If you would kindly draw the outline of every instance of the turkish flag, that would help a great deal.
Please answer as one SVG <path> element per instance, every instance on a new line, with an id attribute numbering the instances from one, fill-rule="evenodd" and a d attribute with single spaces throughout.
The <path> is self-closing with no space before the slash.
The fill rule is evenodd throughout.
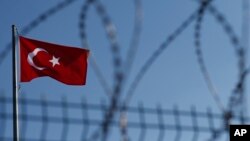
<path id="1" fill-rule="evenodd" d="M 89 53 L 89 50 L 78 48 L 59 45 L 31 39 L 25 37 L 19 36 L 20 48 L 20 55 L 21 61 L 20 59 L 21 74 L 20 72 L 21 78 L 21 82 L 28 82 L 35 78 L 46 76 L 48 76 L 68 85 L 84 85 L 86 82 L 87 67 L 88 65 L 87 61 Z"/>

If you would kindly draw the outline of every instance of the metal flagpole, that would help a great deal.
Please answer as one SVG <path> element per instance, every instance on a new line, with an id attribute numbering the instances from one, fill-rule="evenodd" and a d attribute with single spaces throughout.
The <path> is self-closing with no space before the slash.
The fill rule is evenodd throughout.
<path id="1" fill-rule="evenodd" d="M 16 36 L 15 27 L 16 29 L 15 25 L 12 25 L 12 63 L 13 83 L 12 87 L 13 85 L 13 141 L 19 141 L 19 136 L 18 119 L 18 91 L 17 86 L 18 88 L 17 80 L 17 76 L 16 53 Z"/>

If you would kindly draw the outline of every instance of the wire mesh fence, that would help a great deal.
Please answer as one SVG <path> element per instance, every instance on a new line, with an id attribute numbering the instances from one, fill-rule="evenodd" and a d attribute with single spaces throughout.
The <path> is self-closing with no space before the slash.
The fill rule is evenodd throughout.
<path id="1" fill-rule="evenodd" d="M 110 141 L 121 136 L 114 133 L 122 126 L 126 126 L 129 131 L 128 136 L 129 140 L 137 140 L 141 141 L 148 140 L 156 140 L 160 141 L 167 140 L 172 140 L 176 141 L 181 140 L 193 140 L 191 141 L 207 139 L 208 140 L 216 140 L 220 138 L 220 136 L 228 134 L 228 124 L 232 121 L 238 122 L 242 117 L 233 115 L 228 119 L 226 115 L 216 113 L 209 109 L 205 112 L 198 112 L 194 106 L 189 109 L 191 110 L 181 110 L 176 106 L 167 109 L 163 108 L 159 105 L 153 108 L 144 107 L 142 103 L 137 106 L 130 106 L 126 108 L 126 115 L 122 118 L 116 117 L 110 122 L 110 126 L 114 131 L 109 134 Z M 89 103 L 84 98 L 78 102 L 74 102 L 68 101 L 66 97 L 62 97 L 61 100 L 47 100 L 44 96 L 39 99 L 30 99 L 23 96 L 19 99 L 19 109 L 20 131 L 21 141 L 65 141 L 88 140 L 89 136 L 93 129 L 102 126 L 102 118 L 108 109 L 108 105 L 103 102 L 96 104 Z M 1 108 L 0 113 L 0 124 L 1 130 L 0 135 L 1 141 L 7 141 L 12 140 L 10 131 L 7 129 L 11 127 L 12 113 L 9 109 L 12 104 L 12 99 L 1 94 L 0 99 L 0 104 Z M 120 105 L 117 110 L 121 112 L 125 109 Z M 244 117 L 246 123 L 250 123 L 250 118 Z M 100 139 L 96 137 L 96 141 Z M 61 131 L 54 131 L 59 129 Z"/>
<path id="2" fill-rule="evenodd" d="M 81 8 L 81 13 L 79 13 L 79 24 L 80 38 L 83 46 L 89 47 L 86 30 L 86 19 L 88 11 L 91 6 L 95 7 L 97 14 L 101 20 L 110 44 L 112 57 L 112 65 L 114 69 L 114 87 L 109 87 L 101 70 L 93 57 L 90 62 L 97 77 L 106 94 L 110 98 L 108 103 L 102 102 L 98 104 L 93 104 L 84 99 L 79 102 L 71 102 L 66 97 L 62 97 L 60 101 L 48 100 L 44 97 L 38 100 L 25 98 L 23 94 L 19 100 L 20 113 L 19 113 L 21 141 L 51 141 L 104 140 L 121 140 L 125 141 L 130 140 L 137 140 L 141 141 L 148 140 L 172 140 L 176 141 L 185 140 L 190 140 L 194 141 L 199 140 L 228 140 L 228 125 L 231 123 L 250 123 L 248 117 L 244 117 L 246 111 L 245 92 L 246 78 L 249 73 L 249 68 L 246 67 L 246 57 L 248 43 L 241 42 L 241 38 L 237 36 L 232 25 L 222 12 L 220 12 L 212 0 L 197 1 L 200 5 L 186 20 L 180 23 L 178 28 L 165 39 L 146 61 L 141 68 L 132 81 L 124 101 L 120 98 L 120 94 L 125 91 L 124 85 L 129 77 L 132 66 L 136 55 L 141 33 L 143 21 L 143 8 L 141 0 L 134 0 L 135 12 L 134 28 L 127 57 L 122 62 L 120 44 L 117 40 L 115 26 L 107 12 L 105 6 L 98 0 L 85 0 Z M 135 94 L 135 90 L 148 70 L 152 67 L 152 65 L 169 46 L 192 22 L 196 22 L 195 24 L 194 41 L 196 49 L 197 61 L 199 65 L 210 92 L 221 108 L 221 113 L 216 113 L 209 109 L 204 112 L 198 112 L 194 106 L 187 110 L 181 110 L 177 107 L 165 109 L 159 105 L 154 108 L 147 108 L 140 104 L 137 107 L 129 106 L 129 102 Z M 229 106 L 222 105 L 217 93 L 214 89 L 213 84 L 206 66 L 201 48 L 202 23 L 206 10 L 215 18 L 218 24 L 223 28 L 225 35 L 229 37 L 230 42 L 235 49 L 239 73 L 238 79 L 228 102 Z M 12 104 L 12 99 L 4 95 L 0 95 L 0 141 L 7 141 L 12 140 L 11 130 L 12 120 L 12 113 L 10 108 Z M 65 0 L 48 9 L 19 31 L 23 35 L 27 34 L 56 13 L 73 4 L 77 0 Z M 0 54 L 0 66 L 11 49 L 11 45 L 7 44 Z M 245 18 L 242 28 L 244 32 L 243 38 L 248 38 L 247 28 L 248 22 Z M 246 7 L 244 13 L 249 13 Z M 123 67 L 128 69 L 122 70 Z"/>

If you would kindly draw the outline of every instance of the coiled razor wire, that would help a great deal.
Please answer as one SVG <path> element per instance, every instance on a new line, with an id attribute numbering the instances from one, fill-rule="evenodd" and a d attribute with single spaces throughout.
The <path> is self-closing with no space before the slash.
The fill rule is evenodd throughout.
<path id="1" fill-rule="evenodd" d="M 244 54 L 239 44 L 239 41 L 236 35 L 233 31 L 232 28 L 223 15 L 219 13 L 215 7 L 211 5 L 204 4 L 203 9 L 200 9 L 200 13 L 196 12 L 190 16 L 188 20 L 183 23 L 174 33 L 170 35 L 166 41 L 159 47 L 147 61 L 132 83 L 131 87 L 130 87 L 126 98 L 124 103 L 128 103 L 132 96 L 137 86 L 147 71 L 151 66 L 156 59 L 173 40 L 197 17 L 197 13 L 199 13 L 200 17 L 198 16 L 196 27 L 196 34 L 199 35 L 200 26 L 205 8 L 207 7 L 214 16 L 217 19 L 218 23 L 222 25 L 226 33 L 229 37 L 232 43 L 239 58 L 243 58 Z M 103 6 L 98 2 L 98 3 L 94 0 L 88 0 L 89 4 L 94 1 L 95 3 L 98 14 L 101 16 L 108 36 L 111 43 L 112 52 L 114 56 L 113 59 L 113 63 L 115 70 L 115 83 L 113 95 L 111 99 L 111 103 L 109 111 L 106 115 L 106 119 L 103 123 L 103 131 L 105 137 L 107 135 L 109 122 L 111 121 L 116 108 L 116 107 L 121 90 L 123 78 L 123 74 L 121 70 L 121 66 L 122 62 L 119 53 L 119 45 L 116 38 L 115 31 L 114 27 L 110 21 L 110 19 L 107 15 Z M 22 30 L 21 29 L 21 34 L 26 34 L 36 27 L 42 22 L 44 21 L 50 16 L 59 11 L 73 2 L 75 0 L 65 0 L 38 17 Z M 138 21 L 134 28 L 134 37 L 131 42 L 130 48 L 128 52 L 128 56 L 131 52 L 132 56 L 134 56 L 135 56 L 138 44 L 141 28 L 140 23 L 142 21 Z M 235 90 L 239 91 L 243 88 L 240 87 L 244 82 L 247 72 L 245 69 L 241 69 L 239 77 L 239 81 L 237 83 Z M 11 48 L 9 43 L 1 54 L 0 52 L 0 65 Z M 98 76 L 106 92 L 106 93 L 110 93 L 108 86 L 104 86 L 106 83 L 103 78 L 101 72 L 95 72 Z M 242 64 L 244 63 L 244 59 L 239 59 L 239 68 L 244 68 Z M 84 40 L 84 32 L 81 32 L 82 44 L 87 45 Z M 127 61 L 128 66 L 132 66 L 133 61 L 133 58 Z M 197 49 L 197 54 L 200 59 L 198 60 L 202 60 L 202 53 L 199 54 L 199 49 Z M 199 61 L 200 66 L 204 65 L 206 69 L 205 64 L 201 63 L 205 61 Z M 197 44 L 199 44 L 199 36 L 198 39 L 196 38 Z M 128 67 L 128 73 L 132 67 Z M 79 27 L 82 28 L 81 21 Z M 98 66 L 97 66 L 96 70 L 99 70 Z M 82 11 L 84 11 L 84 5 Z M 211 78 L 208 76 L 209 80 Z M 134 48 L 131 47 L 134 46 Z"/>
<path id="2" fill-rule="evenodd" d="M 135 9 L 134 26 L 133 32 L 130 44 L 130 46 L 127 53 L 125 65 L 124 63 L 124 72 L 126 77 L 123 79 L 128 79 L 130 72 L 132 68 L 132 66 L 136 56 L 138 47 L 139 47 L 139 43 L 142 29 L 143 20 L 143 16 L 142 1 L 140 0 L 134 0 Z"/>
<path id="3" fill-rule="evenodd" d="M 204 13 L 207 7 L 211 0 L 203 0 L 201 3 L 201 5 L 198 11 L 198 15 L 197 20 L 195 26 L 195 35 L 194 33 L 195 40 L 195 44 L 197 59 L 199 65 L 202 73 L 204 77 L 205 81 L 206 82 L 210 92 L 212 95 L 216 103 L 220 110 L 225 111 L 225 109 L 218 95 L 218 93 L 213 84 L 205 64 L 202 51 L 201 48 L 201 43 L 200 39 L 201 37 L 200 32 L 201 28 L 201 24 L 203 20 Z"/>
<path id="4" fill-rule="evenodd" d="M 25 35 L 29 33 L 39 25 L 44 22 L 50 17 L 57 13 L 58 12 L 62 10 L 77 0 L 65 0 L 61 2 L 51 8 L 50 8 L 46 11 L 41 14 L 36 18 L 33 20 L 26 26 L 22 29 L 21 30 L 20 34 Z M 5 48 L 0 54 L 0 66 L 8 54 L 11 50 L 11 43 L 8 43 Z"/>
<path id="5" fill-rule="evenodd" d="M 244 63 L 246 71 L 248 71 L 246 67 L 247 67 L 246 64 L 248 63 L 247 58 L 248 58 L 249 44 L 249 15 L 250 17 L 249 10 L 249 1 L 247 0 L 243 0 L 242 5 L 242 46 L 243 44 L 245 54 L 244 55 L 244 61 L 245 61 Z M 247 104 L 248 103 L 244 87 L 243 90 L 243 94 L 242 98 L 243 100 L 243 104 L 242 113 L 244 110 L 245 115 L 242 116 L 248 115 L 247 114 L 248 107 Z M 247 85 L 245 81 L 243 82 L 246 86 Z"/>
<path id="6" fill-rule="evenodd" d="M 108 133 L 109 129 L 109 125 L 113 118 L 114 114 L 114 112 L 116 109 L 118 101 L 121 91 L 123 76 L 122 67 L 121 69 L 122 62 L 120 52 L 120 46 L 117 40 L 115 27 L 107 13 L 104 7 L 99 0 L 91 0 L 86 2 L 88 3 L 83 5 L 81 13 L 80 25 L 81 31 L 81 37 L 83 41 L 83 44 L 87 45 L 86 31 L 85 30 L 86 13 L 91 2 L 92 3 L 93 3 L 95 7 L 98 14 L 102 20 L 102 22 L 106 30 L 107 36 L 110 42 L 111 51 L 113 58 L 114 74 L 114 85 L 110 101 L 110 107 L 105 115 L 102 126 L 103 138 L 103 140 L 106 140 Z M 105 83 L 105 81 L 102 82 Z M 93 133 L 96 134 L 98 133 Z"/>
<path id="7" fill-rule="evenodd" d="M 245 121 L 244 116 L 244 106 L 244 91 L 245 79 L 248 73 L 246 69 L 246 62 L 245 53 L 247 53 L 244 47 L 240 45 L 238 39 L 231 28 L 228 24 L 224 24 L 225 30 L 231 39 L 231 41 L 235 48 L 237 59 L 238 57 L 239 78 L 239 80 L 235 87 L 233 92 L 228 102 L 229 102 L 228 110 L 226 111 L 221 102 L 217 93 L 214 90 L 212 93 L 216 101 L 218 106 L 220 106 L 225 115 L 224 127 L 226 131 L 228 128 L 232 115 L 236 113 L 236 112 L 235 108 L 240 107 L 239 112 L 240 110 L 241 118 L 241 122 L 243 125 Z M 207 85 L 211 87 L 212 83 L 208 76 L 209 76 L 207 71 L 205 65 L 200 47 L 200 30 L 202 19 L 204 12 L 207 7 L 207 6 L 210 1 L 203 1 L 201 5 L 200 13 L 199 14 L 196 25 L 195 29 L 195 33 L 196 43 L 195 41 L 196 48 L 196 52 L 201 69 L 206 80 L 206 82 L 210 82 Z M 218 15 L 219 14 L 215 15 L 219 21 L 224 21 L 221 23 L 226 23 L 222 16 Z M 212 6 L 211 11 L 216 13 Z"/>
<path id="8" fill-rule="evenodd" d="M 178 35 L 183 32 L 191 22 L 194 21 L 197 16 L 198 10 L 197 10 L 186 19 L 188 20 L 186 20 L 171 34 L 170 35 L 165 42 L 163 42 L 160 46 L 150 57 L 144 64 L 140 70 L 136 75 L 134 80 L 132 82 L 127 93 L 127 96 L 125 100 L 125 103 L 128 103 L 132 97 L 136 88 L 145 74 L 151 66 L 165 49 L 166 49 L 173 40 L 175 40 Z M 225 16 L 218 11 L 215 6 L 211 5 L 208 5 L 208 9 L 211 14 L 215 17 L 219 25 L 220 24 L 222 26 L 225 32 L 225 33 L 229 38 L 233 46 L 234 47 L 235 47 L 236 54 L 238 54 L 238 49 L 240 48 L 239 41 L 237 36 L 234 32 L 232 27 L 227 21 L 225 17 Z"/>
<path id="9" fill-rule="evenodd" d="M 135 0 L 135 7 L 136 11 L 135 18 L 135 24 L 131 42 L 130 47 L 128 53 L 127 59 L 126 64 L 127 67 L 125 67 L 123 68 L 128 68 L 130 70 L 131 67 L 138 47 L 139 39 L 141 30 L 142 22 L 142 10 L 141 1 L 139 0 Z M 116 40 L 113 35 L 113 33 L 109 33 L 110 27 L 107 23 L 108 19 L 109 19 L 107 15 L 105 15 L 104 8 L 103 6 L 99 5 L 99 13 L 102 18 L 103 18 L 104 24 L 106 23 L 106 27 L 109 27 L 107 31 L 108 31 L 108 34 L 111 41 L 111 46 L 115 47 L 117 44 Z M 88 5 L 84 6 L 83 7 L 82 14 L 80 15 L 83 15 L 81 21 L 82 21 L 81 26 L 82 27 L 81 30 L 84 31 L 84 29 L 85 25 L 83 21 L 85 20 L 86 16 L 87 7 Z M 109 108 L 113 110 L 108 114 L 106 114 L 107 117 L 112 115 L 114 114 L 115 106 L 117 104 L 112 104 L 114 105 Z M 124 128 L 123 128 L 120 130 L 125 141 L 127 137 L 126 132 Z M 109 121 L 103 123 L 104 136 L 106 136 L 107 133 L 105 133 L 107 129 L 105 129 Z M 81 33 L 82 38 L 86 38 L 84 39 L 83 39 L 85 44 L 87 43 L 85 31 Z M 93 135 L 96 139 L 98 135 L 98 134 L 96 131 Z M 115 103 L 115 102 L 117 98 L 113 98 L 112 100 L 113 102 L 111 103 Z M 125 71 L 123 72 L 127 72 L 126 75 L 128 76 L 129 71 Z M 107 137 L 103 137 L 105 141 L 105 139 Z M 112 27 L 111 29 L 113 29 Z M 120 85 L 119 87 L 121 87 Z M 109 119 L 111 118 L 107 118 Z M 121 90 L 120 91 L 121 93 Z"/>
<path id="10" fill-rule="evenodd" d="M 88 135 L 85 131 L 91 127 L 99 126 L 102 122 L 102 119 L 97 118 L 92 118 L 86 115 L 93 113 L 104 113 L 110 106 L 102 102 L 100 103 L 86 103 L 88 100 L 70 101 L 66 97 L 62 97 L 57 100 L 50 100 L 43 97 L 39 99 L 31 99 L 27 97 L 26 98 L 22 97 L 19 101 L 19 105 L 22 110 L 25 107 L 19 114 L 19 119 L 22 125 L 26 126 L 26 131 L 21 131 L 22 135 L 20 139 L 27 141 L 39 141 L 44 140 L 57 141 L 62 140 L 67 141 L 73 138 L 76 140 L 85 140 L 84 138 Z M 170 140 L 168 135 L 174 135 L 167 131 L 174 131 L 176 135 L 173 140 L 178 141 L 183 140 L 200 140 L 201 136 L 199 135 L 205 133 L 212 136 L 211 141 L 216 141 L 218 134 L 227 133 L 225 129 L 219 128 L 217 122 L 222 120 L 226 117 L 220 113 L 214 113 L 210 108 L 206 111 L 202 112 L 197 111 L 193 105 L 190 109 L 182 110 L 177 107 L 165 109 L 159 105 L 155 107 L 144 107 L 142 103 L 137 106 L 127 106 L 127 114 L 136 116 L 140 119 L 138 120 L 133 119 L 127 123 L 128 129 L 135 129 L 139 131 L 139 140 L 142 141 L 146 140 L 148 136 L 147 131 L 159 132 L 155 139 L 155 140 L 162 141 L 167 139 Z M 8 127 L 8 121 L 12 121 L 12 113 L 8 110 L 8 106 L 12 103 L 12 98 L 4 94 L 0 94 L 0 122 L 4 122 L 0 128 L 6 130 Z M 32 123 L 43 126 L 37 126 L 37 134 L 25 135 L 24 132 L 28 133 L 33 131 L 33 126 L 27 126 L 28 123 Z M 10 141 L 12 138 L 8 136 L 7 132 L 0 132 L 0 141 Z M 51 135 L 49 132 L 55 124 L 60 127 L 59 134 Z M 70 133 L 75 130 L 71 128 L 72 126 L 83 127 L 74 137 L 69 137 Z M 113 120 L 110 125 L 112 127 L 119 128 L 120 124 L 119 120 Z M 37 113 L 30 109 L 30 107 L 35 107 L 42 110 Z M 241 117 L 236 115 L 232 115 L 232 120 L 238 121 Z M 70 113 L 75 110 L 79 111 L 77 116 L 70 116 Z M 192 138 L 188 139 L 183 133 L 188 133 L 193 134 Z M 53 109 L 54 112 L 58 112 L 62 114 L 51 113 L 49 109 Z M 245 117 L 247 123 L 250 123 L 250 118 L 249 117 Z M 118 105 L 117 109 L 122 110 L 122 105 Z M 191 120 L 190 124 L 186 124 L 187 120 Z M 84 117 L 80 117 L 81 113 Z M 81 137 L 84 133 L 85 137 Z M 174 121 L 169 120 L 167 119 L 173 119 Z M 137 140 L 134 137 L 133 140 Z"/>
<path id="11" fill-rule="evenodd" d="M 91 0 L 86 0 L 83 5 L 81 9 L 79 20 L 79 23 L 80 37 L 83 47 L 90 49 L 89 48 L 89 47 L 87 39 L 87 35 L 85 30 L 87 13 L 88 9 L 92 2 Z M 90 64 L 94 69 L 96 75 L 99 80 L 99 81 L 105 92 L 105 94 L 111 97 L 112 93 L 109 87 L 107 82 L 104 77 L 104 76 L 97 63 L 95 57 L 94 59 L 94 54 L 92 51 L 90 58 Z"/>
<path id="12" fill-rule="evenodd" d="M 134 0 L 135 11 L 134 24 L 133 32 L 129 48 L 127 53 L 126 60 L 123 65 L 124 71 L 124 81 L 128 80 L 130 74 L 131 68 L 132 70 L 133 63 L 135 59 L 139 45 L 140 38 L 142 29 L 143 19 L 143 14 L 142 1 L 140 0 Z M 127 116 L 126 109 L 123 108 L 120 112 L 120 130 L 122 138 L 122 141 L 128 141 L 129 139 L 128 135 L 126 134 L 128 133 L 127 128 Z M 125 81 L 124 83 L 126 83 Z"/>
<path id="13" fill-rule="evenodd" d="M 133 95 L 135 90 L 143 77 L 148 70 L 156 60 L 161 53 L 178 37 L 187 27 L 196 17 L 197 15 L 197 11 L 196 11 L 193 13 L 169 36 L 167 38 L 153 54 L 147 60 L 136 75 L 131 84 L 127 93 L 125 101 L 125 105 L 127 105 L 131 99 Z"/>
<path id="14" fill-rule="evenodd" d="M 50 8 L 46 11 L 41 14 L 36 18 L 33 20 L 26 26 L 22 29 L 21 30 L 20 34 L 23 35 L 25 35 L 29 33 L 38 26 L 42 23 L 46 21 L 48 18 L 52 16 L 58 12 L 62 10 L 77 0 L 65 0 Z M 103 76 L 99 68 L 94 59 L 89 60 L 91 61 L 90 63 L 93 68 L 94 71 L 97 76 L 98 80 L 100 81 L 101 85 L 104 89 L 107 94 L 109 91 L 108 87 L 104 80 Z M 10 52 L 11 48 L 11 43 L 8 43 L 5 48 L 0 54 L 0 66 L 4 60 L 9 52 Z"/>

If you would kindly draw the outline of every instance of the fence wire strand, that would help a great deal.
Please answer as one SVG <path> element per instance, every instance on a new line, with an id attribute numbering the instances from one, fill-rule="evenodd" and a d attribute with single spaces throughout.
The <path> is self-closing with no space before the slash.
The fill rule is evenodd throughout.
<path id="1" fill-rule="evenodd" d="M 21 140 L 34 141 L 42 140 L 53 141 L 57 140 L 48 138 L 48 133 L 49 125 L 56 123 L 62 125 L 62 131 L 58 140 L 65 141 L 69 140 L 70 125 L 82 125 L 82 134 L 80 139 L 84 141 L 90 140 L 93 141 L 99 139 L 103 141 L 107 141 L 112 126 L 120 129 L 121 141 L 130 141 L 128 129 L 138 129 L 140 132 L 138 140 L 141 141 L 146 140 L 146 133 L 150 130 L 155 130 L 159 132 L 156 140 L 161 141 L 166 139 L 165 133 L 168 131 L 176 131 L 175 141 L 180 141 L 183 137 L 184 132 L 193 132 L 192 141 L 198 141 L 201 133 L 209 133 L 210 137 L 208 140 L 214 141 L 220 138 L 224 133 L 228 133 L 228 128 L 231 121 L 236 120 L 246 124 L 250 120 L 244 113 L 246 109 L 245 91 L 246 79 L 250 69 L 246 69 L 248 45 L 248 30 L 249 2 L 246 0 L 242 0 L 242 38 L 241 42 L 226 18 L 215 6 L 211 4 L 212 0 L 196 0 L 200 4 L 198 9 L 193 13 L 171 34 L 166 39 L 153 53 L 145 62 L 133 80 L 126 94 L 124 102 L 119 98 L 123 90 L 123 86 L 128 78 L 134 62 L 140 42 L 143 20 L 142 0 L 134 0 L 135 12 L 134 25 L 129 47 L 124 61 L 122 61 L 120 49 L 115 26 L 107 12 L 105 7 L 100 0 L 85 0 L 81 8 L 79 19 L 79 28 L 82 47 L 89 48 L 86 30 L 86 18 L 89 7 L 93 5 L 101 21 L 106 32 L 107 38 L 109 40 L 112 58 L 112 65 L 114 69 L 114 80 L 113 87 L 110 88 L 92 53 L 90 63 L 96 75 L 98 80 L 109 98 L 109 105 L 103 103 L 99 104 L 90 104 L 84 99 L 79 103 L 68 102 L 66 97 L 62 97 L 61 102 L 52 101 L 48 101 L 45 97 L 41 97 L 41 100 L 31 100 L 24 97 L 20 98 L 21 110 L 20 118 L 21 122 Z M 210 109 L 206 112 L 197 112 L 195 107 L 191 107 L 190 111 L 182 111 L 176 106 L 172 109 L 165 110 L 159 105 L 155 108 L 146 108 L 141 104 L 137 107 L 132 107 L 128 106 L 139 84 L 146 73 L 157 59 L 169 46 L 194 20 L 195 22 L 194 41 L 196 52 L 197 60 L 209 90 L 222 113 L 220 114 L 214 114 Z M 230 96 L 227 109 L 222 103 L 208 72 L 201 47 L 201 28 L 206 9 L 208 10 L 224 30 L 234 48 L 238 62 L 238 68 L 239 72 L 238 79 Z M 25 35 L 29 33 L 39 25 L 58 12 L 75 2 L 77 0 L 64 0 L 41 14 L 21 30 L 20 34 Z M 4 96 L 0 96 L 0 119 L 1 127 L 0 140 L 7 141 L 13 139 L 5 136 L 6 121 L 11 120 L 12 115 L 6 109 L 6 105 L 11 103 L 11 99 Z M 35 122 L 42 123 L 39 139 L 30 138 L 27 133 L 29 128 L 28 124 L 30 121 Z M 12 48 L 9 42 L 0 54 L 0 66 Z M 36 105 L 41 108 L 42 115 L 39 116 L 29 112 L 27 107 Z M 73 119 L 69 114 L 70 109 L 81 109 L 82 113 L 82 118 L 75 117 Z M 103 119 L 98 120 L 89 118 L 89 113 L 93 111 L 97 111 L 102 113 Z M 55 116 L 51 116 L 48 111 L 48 108 L 60 108 L 62 115 Z M 129 121 L 128 115 L 132 113 L 138 114 L 139 122 L 135 121 Z M 156 122 L 146 121 L 148 113 L 156 116 Z M 191 125 L 185 125 L 181 117 L 187 117 L 191 119 Z M 172 116 L 175 122 L 171 124 L 165 120 L 164 116 Z M 200 118 L 207 119 L 208 125 L 204 126 L 199 123 Z M 215 121 L 221 119 L 221 127 L 216 126 Z M 91 132 L 91 126 L 96 126 L 96 130 Z M 117 120 L 116 113 L 121 113 Z"/>
<path id="2" fill-rule="evenodd" d="M 24 111 L 22 110 L 19 115 L 19 119 L 23 125 L 30 123 L 37 124 L 41 124 L 44 126 L 37 126 L 37 129 L 40 128 L 40 134 L 36 135 L 30 134 L 32 126 L 26 126 L 26 136 L 24 136 L 22 131 L 21 139 L 25 139 L 26 141 L 40 140 L 44 140 L 48 141 L 52 140 L 57 141 L 62 140 L 67 141 L 71 140 L 69 134 L 73 129 L 68 127 L 72 126 L 87 127 L 93 126 L 99 127 L 103 123 L 102 119 L 98 119 L 86 116 L 86 112 L 91 113 L 95 112 L 102 113 L 108 109 L 110 106 L 102 102 L 99 104 L 91 104 L 84 100 L 77 102 L 76 101 L 72 102 L 68 101 L 66 97 L 62 97 L 60 101 L 49 100 L 45 98 L 41 97 L 41 99 L 35 99 L 21 98 L 19 102 L 21 109 L 24 105 L 27 109 Z M 214 124 L 217 121 L 226 121 L 226 116 L 222 114 L 214 113 L 210 110 L 206 112 L 200 112 L 196 110 L 194 106 L 189 109 L 191 110 L 181 110 L 176 106 L 172 109 L 164 109 L 159 105 L 154 108 L 145 107 L 141 104 L 137 107 L 127 106 L 127 115 L 137 115 L 140 120 L 127 120 L 127 126 L 128 130 L 135 129 L 139 131 L 139 141 L 144 141 L 147 137 L 146 131 L 149 130 L 158 132 L 155 140 L 161 141 L 169 138 L 164 135 L 170 131 L 175 131 L 176 136 L 173 140 L 178 141 L 183 140 L 188 141 L 183 132 L 189 132 L 193 134 L 193 137 L 189 140 L 200 140 L 199 134 L 204 134 L 211 135 L 212 139 L 216 140 L 217 133 L 229 133 L 226 129 Z M 8 105 L 12 104 L 12 99 L 2 94 L 1 93 L 0 98 L 1 111 L 0 112 L 0 121 L 7 123 L 12 120 L 12 113 L 6 110 Z M 51 125 L 56 125 L 61 127 L 62 129 L 60 133 L 51 137 L 48 132 L 52 128 Z M 119 117 L 111 121 L 109 126 L 119 129 L 120 125 Z M 78 116 L 70 116 L 70 112 L 75 110 L 87 110 L 82 113 L 80 112 L 84 117 Z M 7 141 L 13 139 L 6 136 L 6 132 L 1 132 L 0 138 Z M 41 112 L 38 114 L 31 110 L 27 110 L 33 107 L 41 108 Z M 83 139 L 82 135 L 83 133 L 86 139 L 88 134 L 83 132 L 87 130 L 82 130 L 81 134 L 79 134 L 79 140 Z M 232 119 L 240 121 L 241 116 L 233 115 Z M 117 105 L 117 109 L 121 111 L 124 105 Z M 7 128 L 8 124 L 1 124 L 1 129 Z M 250 117 L 245 117 L 246 122 L 250 124 Z M 94 140 L 99 136 L 95 134 L 91 134 Z M 183 119 L 189 119 L 191 124 L 186 124 L 186 120 Z M 50 109 L 54 109 L 53 113 L 46 111 Z M 169 121 L 169 117 L 175 120 L 175 122 Z M 55 109 L 62 114 L 55 114 Z M 201 120 L 203 121 L 207 120 L 207 123 L 203 122 L 197 122 Z M 156 119 L 151 119 L 153 115 Z M 76 138 L 77 134 L 73 137 Z"/>

